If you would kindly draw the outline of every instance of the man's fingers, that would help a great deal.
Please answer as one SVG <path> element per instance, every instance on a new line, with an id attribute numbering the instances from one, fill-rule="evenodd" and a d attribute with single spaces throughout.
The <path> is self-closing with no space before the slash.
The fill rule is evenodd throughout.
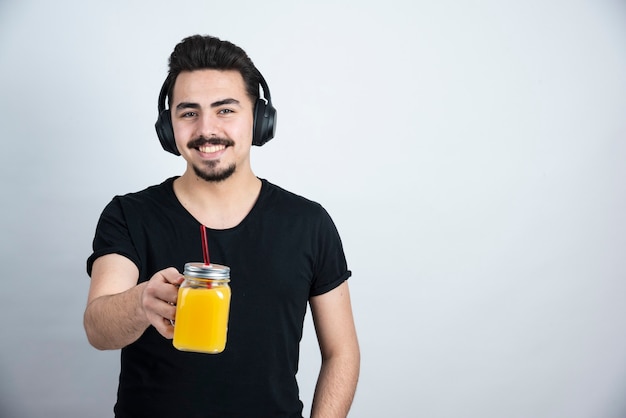
<path id="1" fill-rule="evenodd" d="M 144 292 L 142 301 L 144 310 L 149 321 L 157 330 L 162 335 L 166 338 L 173 338 L 173 322 L 175 318 L 178 289 L 184 278 L 175 268 L 171 267 L 157 272 L 150 280 Z"/>
<path id="2" fill-rule="evenodd" d="M 160 274 L 166 282 L 177 286 L 181 284 L 184 279 L 180 272 L 173 267 L 169 267 L 169 268 L 162 270 L 158 273 L 156 274 Z"/>
<path id="3" fill-rule="evenodd" d="M 150 322 L 160 334 L 169 339 L 173 338 L 174 329 L 173 325 L 175 317 L 176 307 L 167 303 L 161 302 L 163 306 L 156 310 L 151 312 L 147 315 Z"/>

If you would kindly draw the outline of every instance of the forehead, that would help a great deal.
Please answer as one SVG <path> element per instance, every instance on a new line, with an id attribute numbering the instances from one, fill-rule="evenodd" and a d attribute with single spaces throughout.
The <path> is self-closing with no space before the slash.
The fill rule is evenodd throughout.
<path id="1" fill-rule="evenodd" d="M 199 102 L 205 100 L 220 100 L 228 98 L 234 98 L 241 102 L 248 97 L 244 80 L 239 71 L 233 70 L 226 70 L 204 69 L 203 70 L 185 71 L 181 72 L 177 77 L 173 88 L 171 100 L 173 104 L 183 101 L 188 101 Z"/>

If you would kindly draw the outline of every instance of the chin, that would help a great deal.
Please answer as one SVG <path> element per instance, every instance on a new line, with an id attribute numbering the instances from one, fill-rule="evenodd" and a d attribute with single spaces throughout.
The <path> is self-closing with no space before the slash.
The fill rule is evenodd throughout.
<path id="1" fill-rule="evenodd" d="M 197 177 L 208 182 L 216 183 L 225 181 L 229 178 L 234 174 L 236 170 L 236 164 L 232 164 L 224 169 L 216 169 L 212 167 L 206 167 L 203 169 L 198 167 L 194 165 L 193 168 L 195 173 Z"/>

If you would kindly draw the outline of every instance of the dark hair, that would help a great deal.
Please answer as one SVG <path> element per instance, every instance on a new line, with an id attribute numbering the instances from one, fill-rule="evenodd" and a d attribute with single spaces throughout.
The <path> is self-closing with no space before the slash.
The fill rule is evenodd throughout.
<path id="1" fill-rule="evenodd" d="M 167 79 L 169 100 L 171 103 L 172 93 L 176 79 L 180 72 L 206 69 L 227 70 L 237 70 L 241 75 L 246 86 L 247 93 L 254 104 L 259 98 L 259 88 L 261 77 L 259 72 L 244 50 L 233 43 L 210 36 L 193 35 L 186 38 L 176 45 L 169 59 L 169 71 Z"/>

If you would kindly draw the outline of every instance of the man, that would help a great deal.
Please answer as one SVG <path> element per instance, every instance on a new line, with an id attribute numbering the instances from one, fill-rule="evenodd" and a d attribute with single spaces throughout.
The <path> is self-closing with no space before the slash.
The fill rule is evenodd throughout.
<path id="1" fill-rule="evenodd" d="M 83 322 L 90 344 L 99 349 L 121 349 L 121 369 L 115 413 L 117 417 L 303 417 L 296 379 L 304 317 L 309 304 L 320 346 L 322 361 L 310 417 L 345 417 L 351 405 L 358 377 L 360 358 L 347 281 L 349 275 L 340 239 L 332 220 L 320 205 L 284 190 L 254 175 L 250 163 L 251 144 L 261 145 L 273 136 L 275 114 L 266 83 L 245 52 L 227 41 L 195 35 L 180 42 L 170 56 L 169 72 L 160 97 L 157 131 L 164 149 L 182 156 L 188 164 L 184 173 L 140 192 L 115 197 L 104 210 L 99 221 L 87 270 L 92 278 Z M 211 262 L 230 266 L 232 295 L 226 350 L 215 355 L 177 351 L 172 344 L 178 286 L 183 282 L 181 272 L 186 262 L 203 260 L 199 226 L 207 226 Z M 260 98 L 259 86 L 263 87 L 265 100 Z M 163 105 L 167 96 L 169 109 Z"/>

